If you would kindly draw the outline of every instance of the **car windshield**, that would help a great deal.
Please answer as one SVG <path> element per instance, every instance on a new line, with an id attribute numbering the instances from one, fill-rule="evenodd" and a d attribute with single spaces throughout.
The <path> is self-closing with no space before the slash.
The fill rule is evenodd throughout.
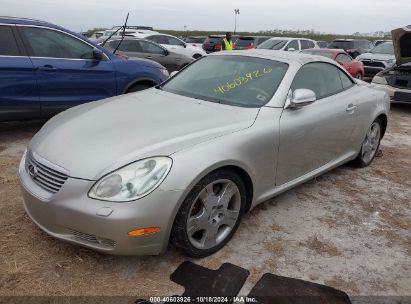
<path id="1" fill-rule="evenodd" d="M 244 56 L 226 55 L 204 57 L 188 67 L 165 83 L 161 88 L 166 91 L 177 94 L 193 98 L 214 102 L 244 107 L 260 107 L 266 104 L 273 96 L 281 82 L 288 68 L 288 64 L 267 59 Z"/>
<path id="2" fill-rule="evenodd" d="M 328 48 L 337 49 L 353 49 L 354 47 L 354 43 L 351 41 L 333 41 L 329 46 Z"/>
<path id="3" fill-rule="evenodd" d="M 385 54 L 394 55 L 394 51 L 393 44 L 391 43 L 382 43 L 373 48 L 370 52 L 372 53 L 379 54 Z"/>
<path id="4" fill-rule="evenodd" d="M 323 56 L 329 58 L 333 59 L 333 54 L 332 52 L 324 51 L 305 50 L 303 51 L 302 52 L 302 53 L 306 53 L 307 54 Z"/>
<path id="5" fill-rule="evenodd" d="M 285 40 L 277 40 L 273 39 L 275 40 L 268 40 L 264 42 L 257 47 L 259 49 L 263 49 L 278 50 L 282 49 L 286 44 L 289 41 Z"/>

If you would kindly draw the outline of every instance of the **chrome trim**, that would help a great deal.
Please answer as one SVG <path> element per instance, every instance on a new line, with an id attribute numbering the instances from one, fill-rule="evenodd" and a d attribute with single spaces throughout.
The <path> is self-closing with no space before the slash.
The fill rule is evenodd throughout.
<path id="1" fill-rule="evenodd" d="M 95 46 L 84 40 L 80 39 L 80 38 L 62 30 L 54 28 L 47 26 L 32 25 L 20 24 L 15 24 L 15 26 L 20 27 L 24 27 L 41 28 L 50 30 L 62 33 L 63 34 L 68 35 L 78 40 L 79 41 L 88 45 L 94 49 L 96 48 Z M 82 59 L 64 58 L 44 57 L 40 57 L 28 56 L 31 58 L 37 58 L 56 59 L 74 60 L 93 61 L 96 59 Z M 107 60 L 112 60 L 103 52 L 102 52 L 104 56 L 105 56 Z"/>
<path id="2" fill-rule="evenodd" d="M 45 190 L 50 193 L 55 194 L 61 189 L 68 178 L 68 171 L 53 164 L 48 161 L 43 159 L 33 152 L 28 151 L 27 155 L 26 160 L 25 168 L 32 181 L 39 187 Z"/>
<path id="3" fill-rule="evenodd" d="M 0 57 L 4 57 L 9 58 L 7 57 L 18 58 L 31 58 L 28 56 L 23 56 L 19 55 L 21 56 L 9 55 L 0 55 Z"/>

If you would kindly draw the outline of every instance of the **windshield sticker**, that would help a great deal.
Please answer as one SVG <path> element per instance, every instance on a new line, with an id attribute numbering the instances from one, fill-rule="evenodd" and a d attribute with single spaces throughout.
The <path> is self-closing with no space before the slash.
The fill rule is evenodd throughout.
<path id="1" fill-rule="evenodd" d="M 241 76 L 233 80 L 228 82 L 225 84 L 221 85 L 214 89 L 215 94 L 216 93 L 225 94 L 225 93 L 240 87 L 249 82 L 259 78 L 265 75 L 272 73 L 273 69 L 270 67 L 266 67 L 261 70 L 257 70 L 244 74 L 244 76 Z"/>

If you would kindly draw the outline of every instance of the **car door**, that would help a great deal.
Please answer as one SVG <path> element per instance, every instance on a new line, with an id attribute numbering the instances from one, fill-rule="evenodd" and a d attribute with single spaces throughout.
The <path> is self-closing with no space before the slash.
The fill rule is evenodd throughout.
<path id="1" fill-rule="evenodd" d="M 339 160 L 355 153 L 353 133 L 356 125 L 357 114 L 355 110 L 357 102 L 351 91 L 355 85 L 345 73 L 332 64 L 315 62 L 304 65 L 296 75 L 290 89 L 292 92 L 297 89 L 310 89 L 316 93 L 317 99 L 314 103 L 304 107 L 298 108 L 287 107 L 288 100 L 280 120 L 280 142 L 276 182 L 277 186 L 283 185 L 320 168 L 326 168 Z"/>
<path id="2" fill-rule="evenodd" d="M 14 26 L 4 25 L 0 25 L 0 121 L 38 118 L 40 115 L 40 106 L 36 75 L 33 64 L 30 59 L 25 53 Z"/>
<path id="3" fill-rule="evenodd" d="M 18 27 L 36 71 L 37 76 L 41 107 L 41 114 L 46 117 L 53 115 L 67 108 L 83 103 L 101 99 L 116 95 L 117 91 L 115 77 L 115 67 L 108 57 L 104 53 L 102 60 L 95 60 L 93 54 L 94 46 L 68 33 L 53 28 L 39 27 L 21 26 Z"/>
<path id="4" fill-rule="evenodd" d="M 186 48 L 186 44 L 182 41 L 178 39 L 171 36 L 164 36 L 165 41 L 166 39 L 166 44 L 168 45 L 169 49 L 173 50 L 176 49 L 181 49 Z"/>

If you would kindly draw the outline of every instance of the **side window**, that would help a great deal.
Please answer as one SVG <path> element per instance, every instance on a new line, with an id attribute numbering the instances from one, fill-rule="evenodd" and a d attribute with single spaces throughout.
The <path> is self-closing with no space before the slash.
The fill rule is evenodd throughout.
<path id="1" fill-rule="evenodd" d="M 344 54 L 339 54 L 338 56 L 337 54 L 336 61 L 348 63 L 348 62 L 352 61 L 352 58 Z"/>
<path id="2" fill-rule="evenodd" d="M 299 45 L 298 40 L 292 40 L 285 49 L 287 52 L 290 49 L 299 50 Z"/>
<path id="3" fill-rule="evenodd" d="M 324 63 L 310 63 L 303 66 L 298 72 L 295 77 L 291 87 L 293 91 L 297 89 L 309 89 L 315 92 L 317 99 L 321 99 L 335 94 L 341 92 L 343 89 L 342 83 L 340 75 L 340 70 L 336 67 L 330 64 Z"/>
<path id="4" fill-rule="evenodd" d="M 8 26 L 0 26 L 0 55 L 13 56 L 19 56 L 20 54 L 15 38 L 12 31 L 12 28 Z"/>
<path id="5" fill-rule="evenodd" d="M 347 89 L 353 86 L 354 83 L 353 82 L 343 71 L 339 70 L 339 72 L 342 83 L 344 89 Z"/>
<path id="6" fill-rule="evenodd" d="M 181 41 L 173 37 L 165 36 L 165 37 L 168 41 L 168 43 L 166 44 L 172 45 L 185 46 L 185 44 Z"/>
<path id="7" fill-rule="evenodd" d="M 310 49 L 308 48 L 313 48 L 314 46 L 315 45 L 311 42 L 307 40 L 300 40 L 301 46 L 301 50 Z"/>
<path id="8" fill-rule="evenodd" d="M 142 52 L 146 53 L 157 54 L 165 54 L 165 50 L 157 45 L 154 44 L 147 41 L 141 41 L 143 40 L 139 41 L 142 51 Z"/>
<path id="9" fill-rule="evenodd" d="M 141 48 L 139 43 L 138 41 L 130 40 L 123 40 L 118 49 L 119 51 L 128 52 L 141 52 Z M 116 42 L 119 43 L 120 41 Z"/>
<path id="10" fill-rule="evenodd" d="M 165 36 L 158 35 L 154 35 L 154 36 L 147 37 L 146 39 L 153 41 L 159 44 L 168 44 L 168 42 L 165 38 Z"/>
<path id="11" fill-rule="evenodd" d="M 58 31 L 41 28 L 23 27 L 22 31 L 28 43 L 28 45 L 31 50 L 31 56 L 36 57 L 60 58 L 77 59 L 93 59 L 93 47 L 83 42 L 78 39 Z"/>

